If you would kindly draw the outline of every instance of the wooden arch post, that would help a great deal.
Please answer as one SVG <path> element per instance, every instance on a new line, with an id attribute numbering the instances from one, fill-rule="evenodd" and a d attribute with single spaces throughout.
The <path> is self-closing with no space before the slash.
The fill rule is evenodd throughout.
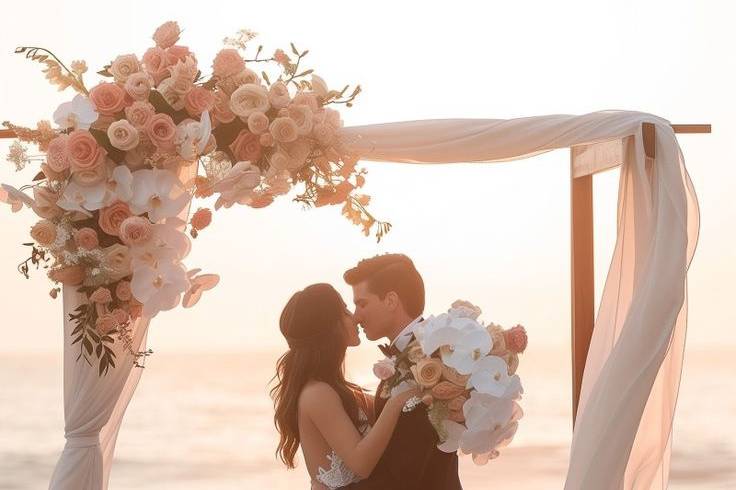
<path id="1" fill-rule="evenodd" d="M 572 152 L 571 148 L 571 313 L 572 395 L 573 429 L 575 423 L 583 376 L 595 320 L 594 253 L 593 174 L 574 177 Z M 655 157 L 656 133 L 654 123 L 642 123 L 642 132 L 647 168 L 651 166 Z M 680 125 L 672 124 L 675 133 L 711 133 L 711 124 L 694 124 Z"/>

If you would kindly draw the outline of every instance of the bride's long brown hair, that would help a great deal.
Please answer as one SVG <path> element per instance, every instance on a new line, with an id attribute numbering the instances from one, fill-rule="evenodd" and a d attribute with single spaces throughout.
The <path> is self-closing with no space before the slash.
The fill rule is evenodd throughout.
<path id="1" fill-rule="evenodd" d="M 277 362 L 275 375 L 271 380 L 278 379 L 278 383 L 269 391 L 275 407 L 274 423 L 280 435 L 276 454 L 288 468 L 295 468 L 294 458 L 300 443 L 298 420 L 298 401 L 301 391 L 309 380 L 327 382 L 339 395 L 346 411 L 355 425 L 359 426 L 357 395 L 365 400 L 363 388 L 346 380 L 344 374 L 344 362 L 347 344 L 342 320 L 346 306 L 340 295 L 331 285 L 320 283 L 312 285 L 294 294 L 283 309 L 280 319 L 280 329 L 289 344 L 289 350 L 281 356 Z"/>

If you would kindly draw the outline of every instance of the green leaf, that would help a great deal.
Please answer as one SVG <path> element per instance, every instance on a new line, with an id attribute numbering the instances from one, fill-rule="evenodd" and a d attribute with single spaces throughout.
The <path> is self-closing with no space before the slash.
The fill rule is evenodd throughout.
<path id="1" fill-rule="evenodd" d="M 97 346 L 95 350 L 96 355 L 98 359 L 101 357 L 102 353 L 102 344 L 100 343 L 101 344 L 97 344 Z"/>
<path id="2" fill-rule="evenodd" d="M 106 374 L 108 369 L 107 362 L 106 358 L 102 358 L 99 363 L 99 373 L 98 371 L 99 376 L 103 376 L 103 370 L 105 375 Z"/>
<path id="3" fill-rule="evenodd" d="M 290 44 L 292 51 L 294 55 L 299 56 L 299 52 L 298 51 L 292 41 Z"/>
<path id="4" fill-rule="evenodd" d="M 175 124 L 177 124 L 189 117 L 188 113 L 184 109 L 177 111 L 167 102 L 161 93 L 155 90 L 151 90 L 149 97 L 149 101 L 154 107 L 157 113 L 163 113 L 167 114 L 171 117 Z"/>
<path id="5" fill-rule="evenodd" d="M 92 354 L 93 350 L 93 346 L 89 339 L 85 337 L 83 341 L 83 345 L 87 352 L 87 354 Z"/>
<path id="6" fill-rule="evenodd" d="M 88 130 L 96 140 L 100 146 L 104 147 L 107 152 L 109 157 L 116 163 L 122 163 L 125 158 L 125 152 L 122 151 L 112 146 L 106 131 L 104 131 L 94 128 L 89 128 Z"/>
<path id="7" fill-rule="evenodd" d="M 84 337 L 85 336 L 81 335 L 75 339 L 71 344 L 72 345 L 73 345 L 78 342 L 82 340 Z"/>
<path id="8" fill-rule="evenodd" d="M 262 71 L 262 76 L 269 86 L 271 83 L 266 72 L 264 71 Z"/>

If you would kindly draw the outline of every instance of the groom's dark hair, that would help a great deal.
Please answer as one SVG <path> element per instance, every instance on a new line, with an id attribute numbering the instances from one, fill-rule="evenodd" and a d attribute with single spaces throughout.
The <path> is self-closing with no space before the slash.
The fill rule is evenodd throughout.
<path id="1" fill-rule="evenodd" d="M 352 286 L 367 280 L 368 290 L 383 299 L 388 292 L 392 291 L 396 292 L 407 314 L 416 317 L 423 313 L 425 305 L 425 291 L 423 279 L 408 256 L 401 254 L 384 254 L 361 260 L 354 268 L 344 272 L 344 279 L 346 283 Z"/>

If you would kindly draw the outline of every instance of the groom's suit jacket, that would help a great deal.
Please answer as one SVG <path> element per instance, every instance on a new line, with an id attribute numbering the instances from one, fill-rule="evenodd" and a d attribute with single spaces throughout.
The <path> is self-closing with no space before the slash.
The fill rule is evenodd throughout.
<path id="1" fill-rule="evenodd" d="M 343 488 L 351 490 L 462 490 L 458 472 L 458 453 L 446 453 L 437 449 L 438 437 L 427 416 L 427 406 L 421 402 L 414 410 L 401 414 L 389 443 L 373 472 L 368 478 Z M 380 413 L 386 401 L 379 396 L 383 384 L 379 384 L 375 399 L 376 418 Z"/>

